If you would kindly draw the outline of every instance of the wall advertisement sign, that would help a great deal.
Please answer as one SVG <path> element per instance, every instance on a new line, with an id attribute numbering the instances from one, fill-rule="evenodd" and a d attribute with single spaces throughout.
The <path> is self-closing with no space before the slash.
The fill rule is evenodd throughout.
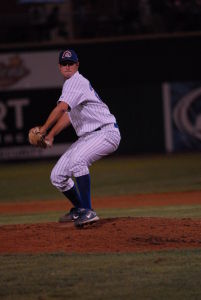
<path id="1" fill-rule="evenodd" d="M 55 146 L 47 150 L 43 150 L 30 146 L 27 139 L 29 129 L 42 123 L 56 104 L 56 102 L 60 94 L 63 80 L 57 68 L 58 58 L 58 51 L 49 51 L 47 52 L 37 52 L 14 54 L 0 55 L 0 160 L 10 160 L 60 156 L 66 150 L 72 138 L 72 133 L 55 140 Z"/>
<path id="2" fill-rule="evenodd" d="M 201 149 L 201 82 L 176 82 L 172 83 L 164 83 L 162 88 L 163 90 L 164 117 L 165 127 L 166 149 L 167 152 L 188 151 L 197 151 Z"/>

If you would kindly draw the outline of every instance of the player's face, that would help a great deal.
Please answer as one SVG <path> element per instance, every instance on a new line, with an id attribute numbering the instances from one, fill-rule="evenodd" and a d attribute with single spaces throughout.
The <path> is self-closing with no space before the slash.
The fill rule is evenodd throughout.
<path id="1" fill-rule="evenodd" d="M 76 63 L 72 62 L 66 62 L 62 64 L 59 64 L 59 69 L 61 73 L 64 77 L 64 78 L 68 79 L 73 76 L 75 72 L 77 72 L 79 66 L 79 62 Z"/>

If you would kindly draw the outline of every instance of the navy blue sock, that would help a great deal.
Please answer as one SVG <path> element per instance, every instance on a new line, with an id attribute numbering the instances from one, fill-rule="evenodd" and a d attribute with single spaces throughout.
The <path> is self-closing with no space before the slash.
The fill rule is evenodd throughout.
<path id="1" fill-rule="evenodd" d="M 64 192 L 63 193 L 71 202 L 74 206 L 75 207 L 82 207 L 81 203 L 81 199 L 79 194 L 77 190 L 75 184 L 71 189 Z"/>
<path id="2" fill-rule="evenodd" d="M 85 175 L 78 177 L 75 178 L 76 180 L 80 195 L 83 208 L 86 208 L 91 209 L 91 189 L 90 174 L 86 174 L 88 175 Z"/>

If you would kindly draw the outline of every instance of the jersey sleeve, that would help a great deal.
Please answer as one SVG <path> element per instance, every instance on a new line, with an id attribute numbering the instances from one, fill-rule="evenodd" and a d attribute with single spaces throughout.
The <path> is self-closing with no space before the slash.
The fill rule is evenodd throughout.
<path id="1" fill-rule="evenodd" d="M 82 91 L 81 83 L 79 81 L 67 80 L 66 81 L 63 86 L 62 93 L 58 101 L 58 102 L 61 101 L 66 102 L 70 107 L 72 109 L 74 108 L 83 102 Z"/>

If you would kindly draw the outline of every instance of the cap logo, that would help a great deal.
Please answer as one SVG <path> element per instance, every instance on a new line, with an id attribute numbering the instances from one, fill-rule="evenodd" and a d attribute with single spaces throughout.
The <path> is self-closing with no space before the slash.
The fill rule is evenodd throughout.
<path id="1" fill-rule="evenodd" d="M 64 52 L 62 56 L 62 58 L 68 58 L 72 57 L 72 53 L 68 50 Z"/>

